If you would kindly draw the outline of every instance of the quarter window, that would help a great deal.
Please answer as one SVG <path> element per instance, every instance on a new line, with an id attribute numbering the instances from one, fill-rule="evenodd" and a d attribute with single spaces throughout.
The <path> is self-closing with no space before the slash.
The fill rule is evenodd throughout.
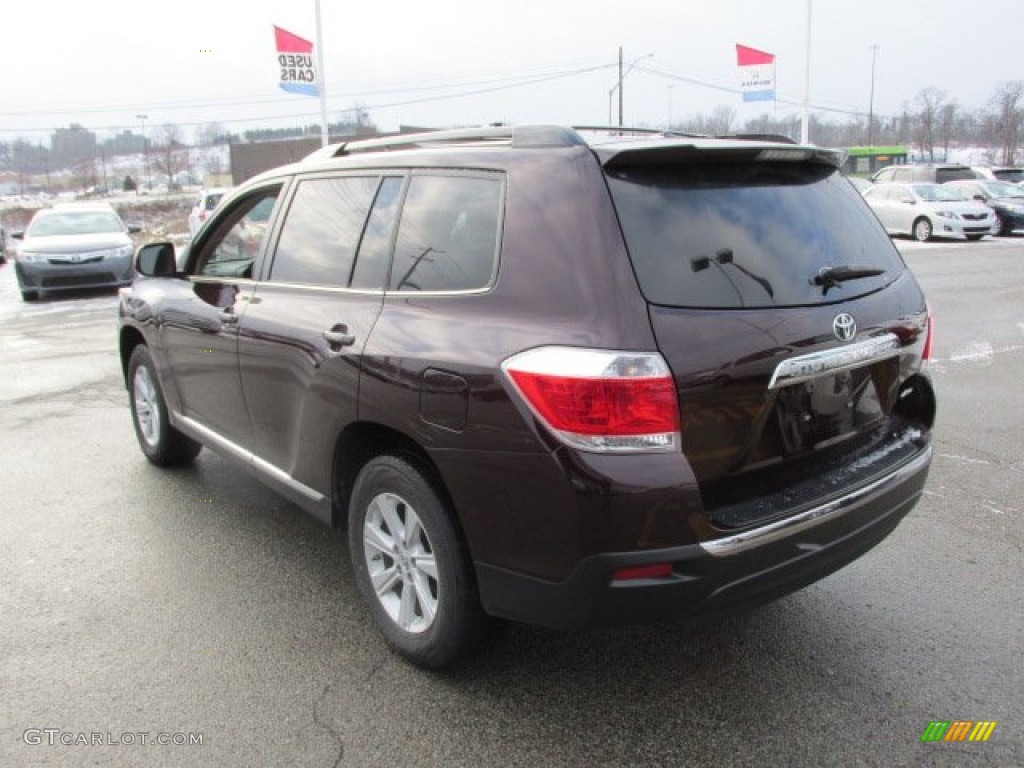
<path id="1" fill-rule="evenodd" d="M 390 289 L 397 291 L 454 291 L 483 289 L 490 284 L 495 270 L 499 227 L 502 185 L 499 179 L 476 176 L 440 176 L 418 175 L 411 179 L 400 221 L 390 279 Z"/>
<path id="2" fill-rule="evenodd" d="M 347 287 L 355 259 L 355 255 L 370 206 L 379 182 L 378 177 L 347 177 L 307 179 L 300 182 L 288 210 L 278 243 L 270 276 L 271 281 Z"/>

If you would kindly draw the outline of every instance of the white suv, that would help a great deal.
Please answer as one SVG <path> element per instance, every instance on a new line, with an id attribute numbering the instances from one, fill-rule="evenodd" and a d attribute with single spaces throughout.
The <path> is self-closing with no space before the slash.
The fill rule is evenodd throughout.
<path id="1" fill-rule="evenodd" d="M 212 188 L 200 192 L 194 201 L 188 217 L 189 232 L 190 236 L 194 236 L 211 212 L 216 208 L 224 194 L 229 190 L 225 188 Z"/>

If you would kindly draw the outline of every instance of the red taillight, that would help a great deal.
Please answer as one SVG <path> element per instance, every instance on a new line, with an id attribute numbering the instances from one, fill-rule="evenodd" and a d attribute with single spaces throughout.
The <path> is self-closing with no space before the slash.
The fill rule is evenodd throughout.
<path id="1" fill-rule="evenodd" d="M 620 568 L 614 570 L 612 574 L 612 581 L 625 581 L 666 578 L 672 575 L 672 567 L 670 563 L 658 563 L 645 565 Z"/>
<path id="2" fill-rule="evenodd" d="M 506 361 L 503 368 L 536 415 L 567 442 L 580 448 L 599 451 L 673 450 L 677 448 L 680 420 L 674 381 L 663 359 L 655 353 L 632 353 L 572 348 L 544 347 L 521 353 Z"/>
<path id="3" fill-rule="evenodd" d="M 922 359 L 924 363 L 928 363 L 931 359 L 932 355 L 933 336 L 934 326 L 933 317 L 929 309 L 927 317 L 926 337 L 922 355 Z"/>

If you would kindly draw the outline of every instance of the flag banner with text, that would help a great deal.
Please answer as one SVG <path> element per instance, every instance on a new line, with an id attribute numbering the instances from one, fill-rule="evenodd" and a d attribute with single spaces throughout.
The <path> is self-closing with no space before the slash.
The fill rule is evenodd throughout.
<path id="1" fill-rule="evenodd" d="M 744 101 L 770 101 L 775 99 L 775 55 L 742 45 L 737 44 L 736 48 L 740 79 L 740 85 Z"/>
<path id="2" fill-rule="evenodd" d="M 277 59 L 280 69 L 280 87 L 288 92 L 316 97 L 319 93 L 313 51 L 313 43 L 275 25 L 274 29 L 277 53 Z"/>

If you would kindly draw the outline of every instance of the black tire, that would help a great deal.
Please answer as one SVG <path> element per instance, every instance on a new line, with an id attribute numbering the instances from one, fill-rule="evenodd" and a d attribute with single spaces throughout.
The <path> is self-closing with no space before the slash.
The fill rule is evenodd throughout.
<path id="1" fill-rule="evenodd" d="M 922 217 L 915 221 L 912 227 L 912 233 L 914 238 L 920 242 L 925 242 L 931 239 L 933 232 L 933 228 L 929 219 Z"/>
<path id="2" fill-rule="evenodd" d="M 995 213 L 994 217 L 995 221 L 993 228 L 993 234 L 1000 236 L 1009 236 L 1012 232 L 1012 226 L 1001 216 Z"/>
<path id="3" fill-rule="evenodd" d="M 395 651 L 421 667 L 437 669 L 465 657 L 478 644 L 486 624 L 470 562 L 450 510 L 423 470 L 413 458 L 385 455 L 369 460 L 356 478 L 349 506 L 349 539 L 351 560 L 357 586 L 382 634 Z"/>
<path id="4" fill-rule="evenodd" d="M 976 234 L 969 234 L 971 235 L 966 235 L 967 240 L 972 241 L 977 241 L 981 239 L 984 235 Z"/>
<path id="5" fill-rule="evenodd" d="M 148 460 L 158 466 L 164 467 L 184 465 L 193 461 L 202 448 L 201 444 L 181 433 L 169 423 L 167 407 L 149 350 L 144 344 L 139 344 L 133 351 L 129 361 L 128 378 L 129 397 L 135 433 L 141 449 Z"/>
<path id="6" fill-rule="evenodd" d="M 24 302 L 28 303 L 37 301 L 39 297 L 38 291 L 32 290 L 21 290 L 21 297 Z"/>

